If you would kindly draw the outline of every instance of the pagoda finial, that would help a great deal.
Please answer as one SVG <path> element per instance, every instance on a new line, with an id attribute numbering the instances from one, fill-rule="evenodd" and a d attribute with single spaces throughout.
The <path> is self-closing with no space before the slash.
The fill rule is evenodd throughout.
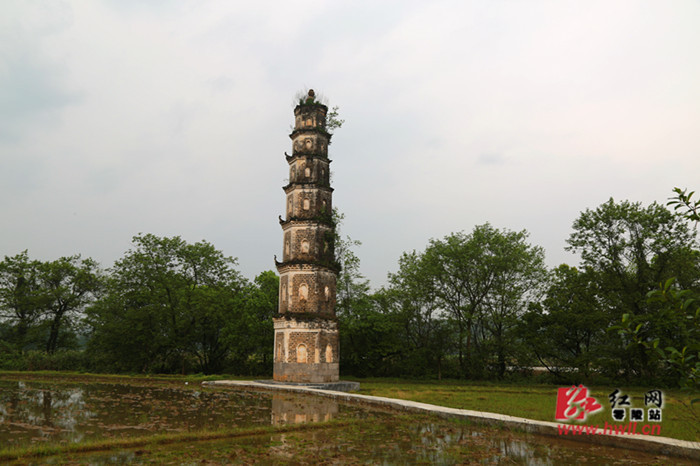
<path id="1" fill-rule="evenodd" d="M 306 100 L 306 103 L 313 103 L 315 100 L 315 93 L 313 89 L 309 89 L 308 94 L 308 96 Z"/>

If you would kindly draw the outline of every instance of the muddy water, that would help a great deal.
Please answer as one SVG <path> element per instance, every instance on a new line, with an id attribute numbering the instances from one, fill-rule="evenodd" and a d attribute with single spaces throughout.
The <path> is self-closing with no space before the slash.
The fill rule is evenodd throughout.
<path id="1" fill-rule="evenodd" d="M 28 382 L 0 380 L 0 445 L 15 445 L 48 441 L 80 442 L 87 439 L 117 437 L 155 433 L 263 425 L 298 422 L 310 422 L 330 419 L 338 416 L 341 410 L 336 403 L 320 403 L 302 408 L 299 397 L 242 391 L 193 388 L 184 386 L 144 386 L 125 384 L 91 383 L 63 383 L 55 384 L 33 381 Z M 366 410 L 345 406 L 341 411 L 348 416 L 363 416 Z"/>
<path id="2" fill-rule="evenodd" d="M 678 459 L 490 428 L 465 425 L 428 416 L 411 416 L 340 403 L 329 399 L 277 393 L 194 387 L 171 383 L 146 385 L 124 384 L 0 380 L 0 446 L 23 445 L 48 441 L 77 442 L 93 438 L 104 438 L 220 427 L 253 427 L 258 425 L 308 423 L 334 419 L 353 421 L 343 427 L 323 426 L 309 430 L 168 445 L 153 446 L 84 455 L 73 454 L 41 459 L 41 463 L 113 464 L 151 463 L 194 464 L 204 460 L 222 464 L 277 463 L 306 464 L 326 463 L 433 464 L 496 463 L 537 464 L 689 464 Z"/>
<path id="3" fill-rule="evenodd" d="M 322 427 L 314 430 L 260 435 L 213 441 L 196 442 L 186 445 L 153 446 L 115 452 L 65 457 L 55 460 L 60 463 L 97 464 L 293 464 L 419 464 L 442 465 L 477 464 L 517 464 L 548 465 L 573 464 L 606 465 L 695 464 L 680 459 L 585 444 L 488 428 L 475 428 L 424 416 L 396 415 L 390 418 L 365 419 L 344 427 Z"/>

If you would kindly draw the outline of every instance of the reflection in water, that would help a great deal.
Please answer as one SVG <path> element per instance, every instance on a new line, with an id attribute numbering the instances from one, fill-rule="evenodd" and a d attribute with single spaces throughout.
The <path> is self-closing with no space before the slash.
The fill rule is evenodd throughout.
<path id="1" fill-rule="evenodd" d="M 92 416 L 91 412 L 85 408 L 82 389 L 76 387 L 59 390 L 46 387 L 38 388 L 33 388 L 22 382 L 10 382 L 0 381 L 0 441 L 11 443 L 19 443 L 23 440 L 29 439 L 33 441 L 50 439 L 58 435 L 64 438 L 69 438 L 73 441 L 80 441 L 84 435 L 76 430 L 76 426 L 83 423 Z"/>
<path id="2" fill-rule="evenodd" d="M 644 463 L 648 461 L 664 462 L 665 458 L 617 449 L 512 432 L 504 430 L 451 423 L 428 417 L 419 418 L 342 403 L 326 398 L 278 393 L 261 393 L 242 390 L 194 389 L 171 385 L 129 385 L 94 383 L 66 383 L 22 382 L 0 380 L 0 446 L 18 445 L 48 440 L 79 442 L 84 439 L 116 437 L 207 428 L 250 427 L 272 423 L 276 425 L 323 421 L 357 419 L 369 422 L 353 422 L 341 427 L 327 425 L 293 432 L 229 438 L 217 442 L 196 442 L 185 445 L 176 444 L 150 448 L 97 453 L 82 457 L 78 463 L 105 464 L 144 462 L 171 462 L 174 456 L 186 452 L 189 458 L 211 459 L 213 455 L 221 453 L 220 462 L 227 463 L 243 454 L 243 463 L 266 459 L 274 462 L 313 460 L 335 462 L 458 464 L 465 462 L 544 464 L 567 464 L 585 461 L 589 464 L 606 464 L 619 461 Z"/>
<path id="3" fill-rule="evenodd" d="M 120 437 L 155 432 L 184 431 L 205 428 L 220 428 L 266 424 L 270 422 L 270 395 L 239 391 L 202 391 L 170 386 L 146 386 L 94 383 L 72 383 L 50 384 L 43 382 L 23 382 L 0 380 L 0 444 L 12 444 L 16 445 L 39 441 L 54 440 L 77 442 L 90 438 Z"/>
<path id="4" fill-rule="evenodd" d="M 40 392 L 42 396 L 42 410 L 44 418 L 43 425 L 48 426 L 53 426 L 52 423 L 52 395 L 50 391 L 46 390 Z"/>
<path id="5" fill-rule="evenodd" d="M 331 398 L 311 397 L 306 397 L 284 393 L 272 393 L 272 404 L 271 421 L 273 425 L 294 424 L 327 421 L 338 417 L 339 410 L 339 403 Z M 290 436 L 283 433 L 272 437 L 274 443 L 269 446 L 269 453 L 275 457 L 290 460 L 294 458 L 294 448 L 298 438 L 294 435 Z M 313 443 L 319 441 L 319 435 L 324 435 L 322 431 L 318 432 L 314 431 L 308 433 L 309 441 Z"/>
<path id="6" fill-rule="evenodd" d="M 274 393 L 272 396 L 272 406 L 271 421 L 273 425 L 328 421 L 336 417 L 339 410 L 338 402 L 332 399 L 309 397 L 303 397 L 280 393 Z"/>
<path id="7" fill-rule="evenodd" d="M 516 458 L 526 464 L 551 464 L 549 456 L 546 452 L 540 452 L 535 443 L 528 444 L 528 443 L 514 439 L 498 439 L 497 444 L 501 453 L 494 458 L 503 457 Z"/>
<path id="8" fill-rule="evenodd" d="M 51 384 L 39 381 L 23 382 L 0 380 L 0 443 L 17 445 L 49 440 L 79 442 L 87 439 L 121 437 L 152 433 L 255 426 L 270 424 L 289 424 L 303 422 L 317 422 L 336 418 L 341 410 L 335 400 L 240 390 L 229 390 L 157 384 L 145 385 L 97 383 L 67 383 Z M 345 405 L 342 411 L 347 418 L 368 416 L 369 409 Z"/>

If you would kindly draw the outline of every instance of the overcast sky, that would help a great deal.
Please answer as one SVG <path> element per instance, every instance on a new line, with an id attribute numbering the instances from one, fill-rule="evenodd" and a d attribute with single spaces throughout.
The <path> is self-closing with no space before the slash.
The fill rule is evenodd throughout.
<path id="1" fill-rule="evenodd" d="M 79 253 L 109 267 L 129 249 L 132 237 L 139 232 L 209 241 L 227 255 L 238 257 L 241 272 L 249 278 L 274 267 L 273 255 L 281 256 L 283 234 L 276 218 L 284 211 L 284 192 L 295 93 L 312 87 L 339 108 L 346 125 L 336 132 L 331 149 L 335 205 L 345 214 L 344 233 L 364 243 L 356 252 L 374 288 L 383 284 L 403 251 L 423 250 L 430 240 L 488 222 L 498 228 L 530 231 L 530 241 L 545 248 L 548 266 L 579 261 L 564 249 L 573 221 L 585 208 L 594 208 L 609 199 L 664 203 L 675 186 L 700 189 L 700 7 L 699 1 L 259 1 L 52 1 L 1 0 L 0 11 L 0 257 L 28 250 L 32 258 L 46 260 Z"/>

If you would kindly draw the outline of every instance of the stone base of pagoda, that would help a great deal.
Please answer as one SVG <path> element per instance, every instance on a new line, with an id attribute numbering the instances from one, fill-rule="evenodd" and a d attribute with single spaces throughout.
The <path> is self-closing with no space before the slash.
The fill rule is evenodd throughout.
<path id="1" fill-rule="evenodd" d="M 322 382 L 297 383 L 293 382 L 283 382 L 271 380 L 255 380 L 254 382 L 271 386 L 272 387 L 292 387 L 307 388 L 346 392 L 360 391 L 360 383 L 352 381 Z"/>
<path id="2" fill-rule="evenodd" d="M 277 382 L 300 383 L 330 383 L 339 381 L 339 352 L 337 323 L 331 320 L 316 318 L 298 318 L 291 315 L 273 319 L 275 331 L 273 380 Z"/>

